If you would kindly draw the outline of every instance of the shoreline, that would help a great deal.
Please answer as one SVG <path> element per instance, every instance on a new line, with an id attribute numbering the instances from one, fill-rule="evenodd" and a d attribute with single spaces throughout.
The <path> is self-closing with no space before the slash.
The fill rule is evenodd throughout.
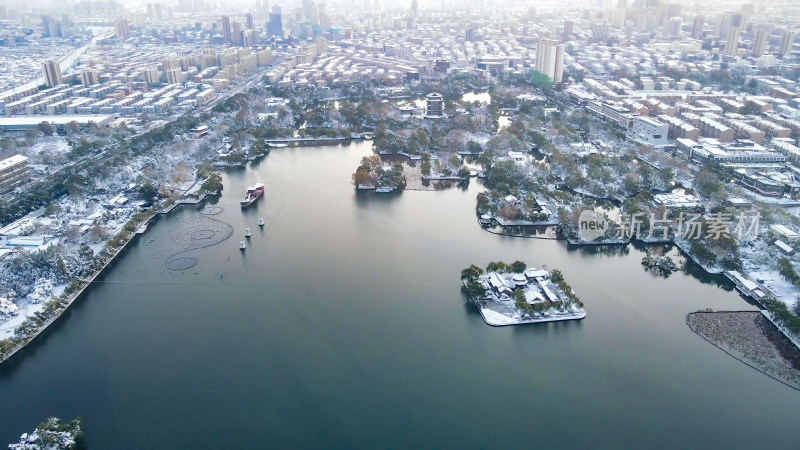
<path id="1" fill-rule="evenodd" d="M 575 241 L 569 238 L 559 237 L 549 238 L 537 236 L 526 236 L 516 235 L 493 231 L 485 227 L 480 227 L 492 234 L 503 236 L 519 238 L 555 240 L 558 241 L 565 241 L 568 246 L 578 247 L 627 246 L 637 242 L 644 245 L 670 245 L 676 247 L 684 258 L 691 261 L 703 270 L 707 275 L 713 276 L 722 277 L 732 284 L 735 290 L 743 297 L 755 303 L 764 317 L 768 320 L 796 347 L 800 350 L 800 336 L 796 337 L 792 335 L 783 327 L 776 323 L 769 313 L 769 311 L 759 299 L 751 293 L 746 291 L 740 284 L 735 281 L 728 271 L 724 270 L 719 271 L 708 268 L 683 247 L 684 242 L 661 240 L 654 241 L 636 240 L 632 240 L 613 242 L 589 242 Z"/>
<path id="2" fill-rule="evenodd" d="M 58 313 L 47 321 L 24 343 L 11 349 L 8 354 L 0 358 L 0 364 L 10 359 L 38 337 L 62 316 L 76 300 L 82 296 L 88 286 L 92 284 L 98 276 L 102 275 L 108 267 L 122 252 L 136 236 L 143 235 L 147 230 L 151 222 L 156 216 L 170 214 L 178 205 L 198 205 L 205 201 L 209 196 L 219 196 L 219 192 L 215 194 L 204 193 L 200 198 L 186 197 L 156 211 L 139 225 L 122 246 L 120 246 L 104 265 L 76 292 Z M 771 318 L 763 305 L 751 295 L 745 292 L 724 272 L 715 272 L 711 271 L 698 261 L 677 242 L 671 241 L 663 241 L 655 242 L 639 241 L 646 245 L 675 245 L 684 257 L 698 265 L 708 275 L 725 277 L 741 295 L 755 302 L 763 316 L 787 339 L 800 350 L 800 343 L 790 335 Z M 468 296 L 473 303 L 478 309 L 484 322 L 488 325 L 496 327 L 575 320 L 581 320 L 586 317 L 586 313 L 572 314 L 568 316 L 531 319 L 509 323 L 493 322 L 487 319 L 484 310 L 476 300 Z M 626 246 L 633 243 L 633 241 L 607 243 L 581 242 L 574 242 L 567 238 L 560 237 L 530 236 L 522 236 L 493 231 L 481 226 L 483 230 L 499 236 L 518 237 L 533 239 L 558 240 L 566 241 L 567 246 L 581 247 L 588 246 Z M 340 145 L 345 141 L 359 140 L 351 137 L 330 140 L 326 143 L 316 143 L 321 146 L 333 146 Z M 249 161 L 245 161 L 239 167 L 247 168 Z M 269 154 L 267 152 L 252 159 L 256 160 Z M 427 190 L 408 189 L 423 192 Z"/>
<path id="3" fill-rule="evenodd" d="M 791 379 L 783 379 L 772 373 L 780 369 L 780 367 L 770 367 L 770 361 L 763 359 L 767 356 L 761 355 L 752 359 L 747 359 L 748 353 L 743 350 L 734 348 L 734 344 L 730 342 L 730 336 L 722 336 L 718 343 L 712 340 L 713 329 L 706 323 L 701 323 L 699 319 L 705 316 L 740 316 L 754 316 L 752 321 L 765 320 L 763 325 L 772 327 L 778 336 L 791 342 L 786 343 L 795 353 L 795 358 L 800 359 L 800 352 L 782 330 L 762 311 L 735 310 L 737 311 L 699 311 L 688 313 L 685 320 L 689 329 L 704 340 L 731 357 L 757 371 L 795 390 L 800 391 L 800 381 L 794 381 L 793 385 Z M 758 334 L 747 336 L 752 340 L 761 338 L 762 342 L 757 343 L 758 349 L 766 349 L 770 344 L 776 349 L 776 345 L 762 328 L 757 330 L 752 330 Z M 780 354 L 778 359 L 790 366 L 793 361 L 778 350 Z M 741 330 L 745 327 L 741 324 L 734 329 L 725 330 L 741 336 Z M 717 324 L 722 324 L 722 319 L 717 319 Z M 723 338 L 729 338 L 727 342 Z M 733 353 L 743 353 L 738 355 Z"/>
<path id="4" fill-rule="evenodd" d="M 178 200 L 168 206 L 155 211 L 153 214 L 141 223 L 134 232 L 131 232 L 129 237 L 90 278 L 86 279 L 76 278 L 70 281 L 79 280 L 84 282 L 83 286 L 71 295 L 69 299 L 60 311 L 42 324 L 33 335 L 21 344 L 14 347 L 5 355 L 0 358 L 0 364 L 4 363 L 19 353 L 46 331 L 65 314 L 74 303 L 82 297 L 84 293 L 95 281 L 99 277 L 104 274 L 109 267 L 138 236 L 142 236 L 147 230 L 152 220 L 161 215 L 165 215 L 169 214 L 179 206 L 189 205 L 196 206 L 205 201 L 208 197 L 212 197 L 220 195 L 220 193 L 212 194 L 206 193 L 198 198 L 187 198 Z"/>
<path id="5" fill-rule="evenodd" d="M 581 320 L 587 317 L 587 313 L 583 310 L 577 313 L 562 314 L 557 316 L 545 317 L 535 319 L 531 318 L 525 319 L 516 319 L 483 307 L 480 305 L 480 301 L 465 293 L 478 310 L 484 322 L 488 325 L 494 327 L 501 327 L 542 323 Z M 490 320 L 485 312 L 488 310 L 494 314 L 508 318 L 509 321 L 495 322 Z M 466 287 L 466 282 L 462 280 L 462 286 Z"/>
<path id="6" fill-rule="evenodd" d="M 551 237 L 540 235 L 522 235 L 510 234 L 505 232 L 495 231 L 491 229 L 485 227 L 481 227 L 485 231 L 498 236 L 505 236 L 510 237 L 531 239 L 554 240 L 564 240 L 557 237 Z"/>
<path id="7" fill-rule="evenodd" d="M 126 240 L 110 255 L 108 260 L 90 277 L 86 279 L 78 278 L 71 279 L 70 283 L 77 280 L 84 283 L 78 290 L 72 293 L 65 303 L 61 304 L 56 314 L 43 322 L 30 337 L 26 339 L 19 344 L 11 347 L 5 355 L 0 355 L 0 365 L 10 360 L 43 334 L 66 313 L 73 304 L 82 297 L 88 287 L 92 285 L 127 248 L 130 243 L 137 237 L 145 234 L 151 223 L 156 217 L 169 214 L 179 206 L 190 205 L 196 206 L 204 202 L 207 198 L 220 196 L 221 192 L 215 193 L 205 193 L 198 197 L 186 196 L 159 208 L 147 210 L 151 215 L 138 224 L 134 230 L 130 232 Z M 315 145 L 330 146 L 336 146 L 350 141 L 361 140 L 350 137 L 334 141 L 329 140 L 325 143 L 318 143 Z M 225 167 L 225 169 L 243 168 L 246 170 L 249 163 L 267 156 L 270 152 L 266 152 L 236 166 Z M 37 317 L 33 315 L 29 317 Z"/>
<path id="8" fill-rule="evenodd" d="M 588 316 L 585 312 L 578 314 L 573 314 L 562 316 L 537 319 L 527 319 L 516 321 L 512 323 L 507 323 L 493 322 L 487 319 L 484 309 L 479 307 L 477 302 L 472 298 L 474 304 L 478 307 L 479 312 L 484 322 L 488 325 L 494 327 L 502 327 L 543 323 L 557 322 L 581 320 Z"/>

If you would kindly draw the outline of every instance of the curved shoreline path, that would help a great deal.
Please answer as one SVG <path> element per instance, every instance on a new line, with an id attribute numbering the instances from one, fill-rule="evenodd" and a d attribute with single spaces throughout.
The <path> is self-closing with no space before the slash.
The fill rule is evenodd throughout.
<path id="1" fill-rule="evenodd" d="M 209 196 L 213 197 L 217 195 L 204 194 L 199 198 L 187 198 L 179 200 L 168 207 L 157 211 L 141 223 L 136 232 L 130 234 L 123 244 L 109 256 L 107 261 L 87 279 L 79 279 L 84 283 L 76 292 L 72 293 L 60 309 L 51 317 L 44 321 L 34 333 L 28 338 L 12 348 L 0 358 L 0 366 L 20 353 L 29 345 L 33 343 L 64 315 L 76 301 L 82 298 L 89 287 L 97 282 L 97 278 L 104 274 L 107 270 L 138 236 L 143 235 L 153 220 L 162 215 L 168 215 L 179 206 L 188 205 L 198 205 L 203 203 Z M 215 232 L 211 234 L 225 234 L 225 237 L 211 245 L 224 241 L 232 234 L 232 230 L 224 229 L 223 233 Z M 189 247 L 177 252 L 181 254 L 204 247 L 198 246 L 194 248 Z M 183 270 L 193 267 L 197 262 L 195 258 L 191 263 L 180 269 L 174 270 Z M 219 222 L 230 229 L 229 224 L 213 219 L 209 219 L 215 222 Z M 165 264 L 169 268 L 169 261 L 165 259 Z"/>
<path id="2" fill-rule="evenodd" d="M 800 392 L 800 350 L 770 321 L 759 311 L 720 311 L 718 312 L 694 312 L 687 315 L 686 322 L 690 329 L 701 337 L 727 354 L 758 371 Z"/>

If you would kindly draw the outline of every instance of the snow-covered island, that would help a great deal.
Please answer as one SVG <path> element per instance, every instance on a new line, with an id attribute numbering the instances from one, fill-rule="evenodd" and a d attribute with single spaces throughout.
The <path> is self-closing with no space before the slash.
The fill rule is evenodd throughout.
<path id="1" fill-rule="evenodd" d="M 55 417 L 51 417 L 37 427 L 33 432 L 23 434 L 20 438 L 19 442 L 8 446 L 9 450 L 68 450 L 80 448 L 85 448 L 85 445 L 79 419 L 68 422 L 63 422 L 59 419 Z"/>
<path id="2" fill-rule="evenodd" d="M 461 276 L 465 291 L 478 308 L 485 322 L 492 326 L 501 326 L 583 319 L 586 315 L 583 304 L 572 289 L 566 282 L 559 270 L 548 271 L 543 269 L 529 268 L 520 260 L 508 265 L 502 262 L 490 262 L 485 271 L 480 267 L 473 265 L 463 270 Z"/>

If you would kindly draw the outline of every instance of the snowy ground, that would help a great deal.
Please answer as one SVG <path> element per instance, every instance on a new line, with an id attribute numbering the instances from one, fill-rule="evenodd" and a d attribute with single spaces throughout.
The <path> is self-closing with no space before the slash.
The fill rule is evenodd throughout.
<path id="1" fill-rule="evenodd" d="M 540 304 L 548 298 L 559 297 L 554 301 L 562 304 L 558 307 L 550 307 L 540 312 L 532 312 L 528 315 L 520 312 L 511 296 L 507 295 L 512 292 L 506 288 L 501 296 L 492 286 L 497 286 L 499 279 L 506 287 L 515 285 L 514 277 L 523 275 L 500 272 L 491 272 L 486 275 L 482 275 L 478 282 L 486 289 L 486 297 L 476 302 L 484 320 L 488 324 L 494 326 L 502 326 L 582 319 L 586 317 L 586 312 L 568 299 L 558 286 L 550 281 L 549 274 L 545 276 L 541 274 L 546 272 L 531 267 L 522 278 L 527 280 L 526 286 L 522 287 L 517 283 L 514 294 L 521 294 L 530 302 Z"/>
<path id="2" fill-rule="evenodd" d="M 62 247 L 66 255 L 76 255 L 80 246 L 85 243 L 95 255 L 102 250 L 107 240 L 120 232 L 126 223 L 137 209 L 133 205 L 109 210 L 102 206 L 117 192 L 112 192 L 105 194 L 96 194 L 92 198 L 73 201 L 67 196 L 56 203 L 61 211 L 52 216 L 34 217 L 28 216 L 17 222 L 18 226 L 9 231 L 10 237 L 23 236 L 48 236 L 52 237 L 40 250 L 54 244 Z M 22 253 L 18 255 L 9 255 L 0 262 L 0 278 L 6 282 L 11 280 L 20 281 L 29 287 L 41 281 L 48 281 L 51 288 L 38 294 L 35 290 L 27 297 L 14 297 L 14 303 L 20 308 L 17 316 L 0 318 L 0 340 L 12 337 L 15 329 L 29 317 L 42 309 L 44 303 L 54 296 L 59 296 L 65 288 L 65 284 L 58 285 L 55 280 L 46 278 L 39 279 L 30 274 L 12 272 L 9 267 L 15 257 L 19 257 L 39 250 L 30 248 L 16 251 Z M 84 220 L 93 213 L 100 213 L 101 217 L 95 220 L 95 224 L 88 226 L 89 230 L 82 233 L 78 231 L 81 227 L 68 225 L 72 220 Z M 28 295 L 28 292 L 18 292 L 17 295 Z M 94 228 L 103 231 L 95 233 Z M 34 298 L 39 295 L 39 299 Z"/>
<path id="3" fill-rule="evenodd" d="M 402 165 L 406 179 L 406 190 L 432 191 L 437 190 L 442 190 L 441 182 L 437 181 L 427 181 L 426 185 L 423 182 L 420 164 L 419 163 L 414 167 L 411 166 L 404 162 Z M 450 188 L 457 186 L 458 182 L 456 181 L 450 181 Z"/>
<path id="4" fill-rule="evenodd" d="M 30 159 L 36 163 L 41 163 L 41 159 L 40 155 L 44 152 L 53 156 L 62 156 L 70 151 L 70 147 L 65 137 L 53 136 L 40 139 L 32 146 L 22 151 Z"/>
<path id="5" fill-rule="evenodd" d="M 481 310 L 481 311 L 485 321 L 489 324 L 495 326 L 512 325 L 517 323 L 517 320 L 505 315 L 490 309 L 485 308 Z"/>
<path id="6" fill-rule="evenodd" d="M 0 340 L 8 339 L 13 337 L 15 328 L 19 326 L 29 317 L 37 312 L 41 311 L 44 305 L 43 303 L 35 304 L 30 303 L 26 298 L 24 300 L 15 302 L 19 308 L 19 314 L 6 319 L 0 318 Z"/>
<path id="7" fill-rule="evenodd" d="M 784 302 L 790 308 L 800 297 L 800 289 L 784 278 L 776 271 L 748 271 L 747 274 L 751 279 L 758 282 L 774 293 L 777 300 Z M 762 284 L 760 280 L 764 280 Z"/>
<path id="8" fill-rule="evenodd" d="M 747 189 L 742 189 L 742 194 L 752 200 L 768 204 L 777 206 L 792 207 L 800 206 L 800 201 L 782 197 L 769 197 L 760 195 L 754 192 Z"/>
<path id="9" fill-rule="evenodd" d="M 505 314 L 489 308 L 481 308 L 481 313 L 486 323 L 492 326 L 503 326 L 550 322 L 570 320 L 578 320 L 586 317 L 585 311 L 558 313 L 554 313 L 547 317 L 536 317 L 532 318 L 528 317 L 523 318 L 518 314 L 505 312 L 509 310 L 504 307 Z"/>

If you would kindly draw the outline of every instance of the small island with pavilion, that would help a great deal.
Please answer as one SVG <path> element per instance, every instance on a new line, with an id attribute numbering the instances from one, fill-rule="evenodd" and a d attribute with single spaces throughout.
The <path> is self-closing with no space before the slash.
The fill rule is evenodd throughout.
<path id="1" fill-rule="evenodd" d="M 484 321 L 490 326 L 503 326 L 582 319 L 587 316 L 582 304 L 559 270 L 548 271 L 536 268 L 528 268 L 524 262 L 516 261 L 509 265 L 502 262 L 490 262 L 485 270 L 475 265 L 462 270 L 461 277 L 466 294 L 478 308 Z"/>

